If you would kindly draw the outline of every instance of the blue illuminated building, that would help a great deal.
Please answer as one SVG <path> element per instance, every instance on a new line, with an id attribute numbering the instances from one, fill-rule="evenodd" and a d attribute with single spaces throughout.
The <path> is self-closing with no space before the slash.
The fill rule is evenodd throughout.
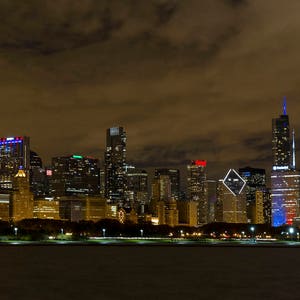
<path id="1" fill-rule="evenodd" d="M 8 137 L 0 138 L 0 188 L 3 190 L 12 189 L 12 178 L 17 174 L 18 170 L 22 167 L 25 172 L 28 173 L 30 165 L 30 142 L 29 137 L 23 136 L 17 137 Z"/>
<path id="2" fill-rule="evenodd" d="M 273 165 L 271 175 L 271 189 L 272 211 L 272 226 L 280 226 L 286 224 L 292 224 L 295 217 L 298 217 L 299 193 L 299 182 L 300 174 L 296 171 L 295 160 L 296 162 L 295 153 L 294 133 L 293 136 L 293 143 L 291 143 L 290 134 L 289 118 L 287 114 L 287 107 L 286 100 L 284 97 L 283 106 L 283 114 L 278 118 L 274 118 L 272 121 L 272 141 Z"/>

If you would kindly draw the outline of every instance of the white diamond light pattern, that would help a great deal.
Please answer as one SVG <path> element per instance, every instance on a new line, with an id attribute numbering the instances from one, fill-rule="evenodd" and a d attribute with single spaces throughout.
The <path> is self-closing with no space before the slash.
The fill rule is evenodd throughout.
<path id="1" fill-rule="evenodd" d="M 224 184 L 231 193 L 236 196 L 240 194 L 245 186 L 246 185 L 246 181 L 233 169 L 230 169 L 227 174 L 223 180 L 223 182 Z"/>

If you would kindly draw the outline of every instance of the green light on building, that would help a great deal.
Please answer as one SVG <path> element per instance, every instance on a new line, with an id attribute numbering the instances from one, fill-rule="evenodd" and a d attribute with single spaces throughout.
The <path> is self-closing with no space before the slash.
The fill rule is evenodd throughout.
<path id="1" fill-rule="evenodd" d="M 83 157 L 79 155 L 73 155 L 73 158 L 78 159 L 82 159 Z"/>

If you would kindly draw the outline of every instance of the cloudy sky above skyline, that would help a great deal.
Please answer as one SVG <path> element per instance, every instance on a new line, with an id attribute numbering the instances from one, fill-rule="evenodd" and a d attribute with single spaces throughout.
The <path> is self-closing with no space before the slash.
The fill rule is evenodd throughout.
<path id="1" fill-rule="evenodd" d="M 220 176 L 230 167 L 250 166 L 271 168 L 271 119 L 281 114 L 281 104 L 283 96 L 287 97 L 290 120 L 295 129 L 300 145 L 300 105 L 296 103 L 300 97 L 300 59 L 300 21 L 299 16 L 300 4 L 298 0 L 281 1 L 277 0 L 144 0 L 83 0 L 31 1 L 0 0 L 1 25 L 0 30 L 0 94 L 2 101 L 2 112 L 0 120 L 0 132 L 1 136 L 26 135 L 31 136 L 31 147 L 47 162 L 54 156 L 76 153 L 103 158 L 106 128 L 119 125 L 125 127 L 128 139 L 128 159 L 140 167 L 170 166 L 181 167 L 191 159 L 208 159 L 208 171 L 213 176 Z"/>

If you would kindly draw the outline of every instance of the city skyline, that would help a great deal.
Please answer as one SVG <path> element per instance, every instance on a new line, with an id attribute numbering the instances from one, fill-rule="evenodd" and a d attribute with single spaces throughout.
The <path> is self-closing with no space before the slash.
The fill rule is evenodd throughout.
<path id="1" fill-rule="evenodd" d="M 265 299 L 298 299 L 298 253 L 300 245 L 300 62 L 300 0 L 99 0 L 0 0 L 0 96 L 1 102 L 0 135 L 0 244 L 2 251 L 2 294 L 5 299 L 88 299 L 96 296 L 101 299 Z"/>
<path id="2" fill-rule="evenodd" d="M 204 159 L 208 170 L 208 178 L 215 179 L 222 178 L 224 172 L 229 168 L 234 168 L 236 169 L 249 166 L 253 167 L 264 168 L 268 174 L 272 168 L 272 130 L 270 130 L 271 140 L 270 138 L 269 148 L 270 156 L 267 161 L 252 161 L 250 160 L 240 161 L 239 164 L 235 162 L 224 164 L 223 162 L 209 161 L 204 157 L 200 157 L 200 160 Z M 168 161 L 161 161 L 157 164 L 154 162 L 147 164 L 141 163 L 140 158 L 138 157 L 132 157 L 132 153 L 127 150 L 127 163 L 134 163 L 136 168 L 144 168 L 151 172 L 149 173 L 154 173 L 156 168 L 164 168 L 171 167 L 178 168 L 183 173 L 184 181 L 183 185 L 185 188 L 186 174 L 186 167 L 191 161 L 199 159 L 199 157 L 193 157 L 183 160 L 178 159 L 178 163 L 168 164 Z M 73 151 L 64 154 L 60 153 L 56 156 L 59 157 L 77 155 L 87 156 L 91 158 L 98 159 L 101 167 L 104 168 L 105 164 L 106 151 L 105 149 L 101 151 L 99 156 L 90 156 L 86 153 Z M 289 133 L 293 140 L 288 142 L 292 148 L 294 147 L 296 142 L 295 153 L 295 157 L 290 153 L 289 159 L 295 161 L 297 165 L 296 156 L 297 158 L 297 143 L 293 126 L 291 124 L 291 130 L 292 134 Z M 51 166 L 51 161 L 56 157 L 50 157 L 44 158 L 38 153 L 36 154 L 42 159 L 43 165 L 49 167 Z M 287 113 L 287 104 L 286 97 L 284 97 L 281 104 L 281 113 L 278 113 L 282 116 Z M 32 141 L 31 136 L 25 136 L 23 137 L 30 140 L 31 148 L 34 152 L 38 148 Z M 115 128 L 123 128 L 118 126 L 116 127 L 111 127 L 103 131 L 107 141 L 107 136 L 109 131 Z M 6 136 L 4 139 L 14 139 L 15 137 Z M 125 126 L 124 128 L 128 137 L 128 133 Z M 126 149 L 130 148 L 127 142 Z M 212 166 L 218 170 L 216 171 Z M 222 165 L 224 168 L 220 169 Z"/>
<path id="3" fill-rule="evenodd" d="M 296 102 L 299 97 L 298 52 L 300 45 L 295 39 L 300 27 L 296 12 L 300 5 L 297 1 L 290 1 L 289 5 L 276 1 L 247 1 L 188 1 L 159 0 L 136 3 L 119 1 L 108 3 L 100 1 L 84 1 L 71 7 L 64 2 L 46 1 L 44 8 L 33 2 L 27 6 L 13 1 L 0 3 L 4 21 L 0 34 L 2 93 L 4 113 L 1 119 L 1 136 L 27 135 L 31 137 L 33 149 L 47 162 L 52 157 L 74 153 L 89 155 L 102 159 L 105 148 L 105 128 L 123 125 L 128 133 L 128 160 L 141 167 L 182 167 L 191 159 L 206 159 L 208 163 L 208 173 L 217 178 L 228 168 L 237 168 L 249 165 L 271 170 L 271 127 L 270 120 L 280 112 L 282 97 L 287 96 L 289 114 L 296 134 L 296 146 L 299 142 L 299 107 Z"/>

